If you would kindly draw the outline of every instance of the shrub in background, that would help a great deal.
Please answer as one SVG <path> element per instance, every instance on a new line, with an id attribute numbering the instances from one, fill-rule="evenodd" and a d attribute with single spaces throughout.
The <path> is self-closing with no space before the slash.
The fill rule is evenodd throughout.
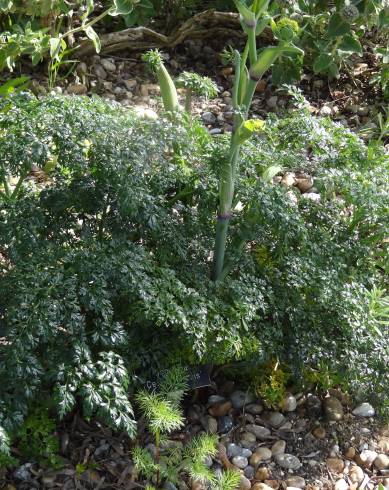
<path id="1" fill-rule="evenodd" d="M 229 258 L 227 280 L 216 283 L 209 281 L 218 193 L 217 176 L 221 158 L 228 154 L 228 137 L 212 139 L 198 123 L 188 125 L 185 118 L 146 121 L 119 107 L 97 99 L 54 97 L 38 100 L 24 93 L 0 102 L 0 258 L 0 323 L 5 341 L 0 344 L 0 417 L 2 449 L 6 449 L 7 435 L 16 430 L 36 400 L 44 394 L 54 394 L 58 413 L 62 416 L 79 403 L 87 417 L 97 415 L 115 428 L 134 434 L 136 427 L 128 392 L 133 389 L 133 373 L 157 371 L 179 360 L 185 363 L 278 359 L 297 376 L 308 364 L 314 367 L 331 357 L 331 369 L 339 372 L 351 387 L 385 402 L 388 385 L 386 371 L 388 352 L 387 325 L 377 322 L 376 308 L 372 308 L 371 292 L 375 287 L 385 291 L 383 272 L 388 221 L 387 156 L 380 145 L 367 146 L 348 130 L 330 121 L 315 119 L 302 109 L 283 119 L 269 118 L 263 134 L 242 145 L 242 172 L 237 181 L 229 243 L 233 252 Z M 263 179 L 264 173 L 276 160 L 283 169 L 302 169 L 314 175 L 317 191 L 315 201 Z M 45 180 L 39 184 L 28 172 L 32 165 L 47 170 Z M 23 175 L 17 193 L 10 197 L 4 188 L 12 192 Z"/>

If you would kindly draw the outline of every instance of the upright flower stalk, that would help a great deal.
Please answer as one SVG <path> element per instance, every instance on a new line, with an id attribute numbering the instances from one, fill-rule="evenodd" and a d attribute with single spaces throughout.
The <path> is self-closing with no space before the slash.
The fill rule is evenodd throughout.
<path id="1" fill-rule="evenodd" d="M 302 53 L 302 51 L 291 43 L 291 39 L 286 40 L 279 37 L 279 45 L 265 48 L 258 55 L 256 43 L 256 39 L 272 18 L 265 14 L 270 0 L 255 0 L 250 8 L 237 0 L 234 1 L 240 14 L 240 18 L 243 30 L 247 33 L 248 38 L 242 57 L 238 51 L 234 51 L 235 77 L 233 92 L 233 99 L 234 119 L 229 151 L 227 157 L 222 163 L 219 185 L 219 205 L 217 219 L 212 279 L 216 281 L 223 278 L 223 273 L 229 224 L 231 220 L 235 182 L 239 164 L 240 149 L 243 142 L 249 138 L 254 131 L 262 128 L 264 123 L 260 121 L 248 120 L 248 113 L 257 84 L 263 75 L 282 54 Z"/>

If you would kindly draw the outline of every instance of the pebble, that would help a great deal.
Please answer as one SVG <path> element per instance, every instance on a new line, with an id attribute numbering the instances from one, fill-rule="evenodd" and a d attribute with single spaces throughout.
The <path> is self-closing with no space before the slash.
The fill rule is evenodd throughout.
<path id="1" fill-rule="evenodd" d="M 271 426 L 275 428 L 279 428 L 284 422 L 285 420 L 285 416 L 279 412 L 271 412 L 269 416 L 268 420 Z"/>
<path id="2" fill-rule="evenodd" d="M 224 401 L 226 402 L 216 403 L 210 407 L 208 411 L 211 416 L 218 417 L 224 416 L 228 414 L 232 407 L 232 405 L 230 401 Z"/>
<path id="3" fill-rule="evenodd" d="M 349 471 L 349 477 L 352 483 L 356 483 L 360 484 L 363 480 L 364 478 L 364 474 L 363 470 L 359 466 L 353 465 Z"/>
<path id="4" fill-rule="evenodd" d="M 253 424 L 248 424 L 246 427 L 246 431 L 247 431 L 255 435 L 256 439 L 263 440 L 264 440 L 268 439 L 271 434 L 271 432 L 269 429 L 262 426 L 257 425 Z"/>
<path id="5" fill-rule="evenodd" d="M 232 458 L 232 463 L 237 467 L 241 469 L 243 469 L 247 467 L 248 465 L 248 461 L 246 457 L 238 455 Z"/>
<path id="6" fill-rule="evenodd" d="M 256 454 L 260 459 L 256 462 L 270 460 L 272 456 L 272 451 L 269 449 L 265 447 L 260 447 L 256 449 L 253 455 L 253 458 Z"/>
<path id="7" fill-rule="evenodd" d="M 215 405 L 213 404 L 224 402 L 225 400 L 226 399 L 222 396 L 218 395 L 210 395 L 207 402 L 208 406 Z"/>
<path id="8" fill-rule="evenodd" d="M 221 132 L 223 132 L 221 128 L 214 128 L 209 131 L 210 136 L 211 135 L 218 135 L 223 133 Z"/>
<path id="9" fill-rule="evenodd" d="M 342 459 L 338 458 L 328 458 L 326 461 L 327 466 L 330 472 L 335 474 L 342 473 L 344 469 L 344 463 Z"/>
<path id="10" fill-rule="evenodd" d="M 14 471 L 13 474 L 14 478 L 20 480 L 24 481 L 28 481 L 31 480 L 31 475 L 30 470 L 33 466 L 32 463 L 26 463 L 21 466 Z"/>
<path id="11" fill-rule="evenodd" d="M 284 454 L 286 449 L 286 442 L 282 440 L 279 440 L 274 443 L 271 448 L 271 452 L 273 456 L 278 456 L 276 455 Z"/>
<path id="12" fill-rule="evenodd" d="M 230 459 L 236 456 L 238 456 L 242 454 L 242 448 L 238 445 L 234 443 L 229 443 L 227 446 L 227 457 Z"/>
<path id="13" fill-rule="evenodd" d="M 297 406 L 297 401 L 295 397 L 293 395 L 289 394 L 288 394 L 283 401 L 282 406 L 283 410 L 287 412 L 292 412 L 296 410 Z M 298 184 L 298 179 L 297 182 Z"/>
<path id="14" fill-rule="evenodd" d="M 320 439 L 324 439 L 326 436 L 326 432 L 324 428 L 320 426 L 314 429 L 313 432 L 312 432 L 315 437 L 315 438 Z"/>
<path id="15" fill-rule="evenodd" d="M 313 417 L 320 415 L 322 408 L 322 404 L 320 399 L 318 396 L 311 394 L 310 393 L 307 397 L 305 404 L 306 409 L 308 414 Z"/>
<path id="16" fill-rule="evenodd" d="M 379 470 L 385 470 L 385 469 L 389 468 L 389 458 L 387 455 L 383 454 L 378 454 L 374 461 L 374 466 Z"/>
<path id="17" fill-rule="evenodd" d="M 251 450 L 247 448 L 243 448 L 241 454 L 243 456 L 247 458 L 250 458 L 252 455 L 253 454 Z"/>
<path id="18" fill-rule="evenodd" d="M 75 84 L 70 84 L 67 88 L 67 92 L 70 94 L 78 95 L 82 95 L 86 94 L 88 90 L 86 86 L 84 84 L 78 83 L 73 83 Z"/>
<path id="19" fill-rule="evenodd" d="M 380 438 L 377 444 L 378 448 L 384 453 L 388 454 L 389 452 L 389 437 L 385 436 L 384 436 Z"/>
<path id="20" fill-rule="evenodd" d="M 251 486 L 251 484 L 250 479 L 249 479 L 245 476 L 241 475 L 241 477 L 239 485 L 239 490 L 250 490 Z"/>
<path id="21" fill-rule="evenodd" d="M 375 410 L 373 406 L 371 404 L 367 403 L 362 403 L 362 404 L 355 408 L 352 412 L 353 415 L 360 417 L 371 417 L 375 415 Z"/>
<path id="22" fill-rule="evenodd" d="M 302 194 L 302 198 L 303 197 L 310 200 L 315 202 L 319 202 L 321 198 L 320 194 L 319 193 L 309 192 L 311 193 L 306 193 Z"/>
<path id="23" fill-rule="evenodd" d="M 216 434 L 217 433 L 218 425 L 217 421 L 214 417 L 208 416 L 206 418 L 206 431 L 212 434 Z"/>
<path id="24" fill-rule="evenodd" d="M 238 409 L 237 410 L 242 408 L 246 405 L 253 403 L 255 399 L 253 394 L 246 392 L 238 390 L 236 390 L 231 394 L 230 398 L 234 409 Z"/>
<path id="25" fill-rule="evenodd" d="M 99 64 L 98 64 L 94 66 L 94 72 L 98 78 L 105 80 L 107 77 L 107 73 L 103 67 Z"/>
<path id="26" fill-rule="evenodd" d="M 262 483 L 256 483 L 252 486 L 252 490 L 273 490 L 273 487 L 270 486 L 266 484 L 261 482 Z"/>
<path id="27" fill-rule="evenodd" d="M 356 451 L 354 447 L 349 447 L 344 453 L 344 455 L 347 459 L 352 460 L 353 460 L 356 454 Z"/>
<path id="28" fill-rule="evenodd" d="M 244 432 L 241 437 L 241 442 L 243 443 L 244 441 L 250 445 L 254 444 L 256 442 L 256 438 L 254 434 L 251 432 Z M 247 426 L 246 427 L 247 429 Z"/>
<path id="29" fill-rule="evenodd" d="M 301 467 L 301 463 L 299 459 L 295 456 L 294 455 L 285 453 L 286 454 L 282 454 L 275 457 L 277 464 L 282 467 L 282 468 L 295 470 Z"/>
<path id="30" fill-rule="evenodd" d="M 109 72 L 114 72 L 116 71 L 116 67 L 115 63 L 111 60 L 104 58 L 103 57 L 100 61 L 100 63 L 105 70 Z"/>
<path id="31" fill-rule="evenodd" d="M 320 115 L 324 117 L 331 116 L 332 112 L 332 111 L 331 107 L 327 106 L 328 105 L 323 105 L 319 112 Z"/>
<path id="32" fill-rule="evenodd" d="M 147 108 L 143 110 L 143 116 L 145 119 L 152 120 L 156 120 L 158 119 L 158 115 L 154 110 Z"/>
<path id="33" fill-rule="evenodd" d="M 336 481 L 334 486 L 334 490 L 348 490 L 349 486 L 347 482 L 343 479 L 340 479 Z"/>
<path id="34" fill-rule="evenodd" d="M 301 193 L 304 193 L 310 190 L 313 186 L 313 180 L 310 176 L 309 178 L 296 178 L 296 185 L 298 189 L 299 189 Z"/>
<path id="35" fill-rule="evenodd" d="M 328 420 L 333 421 L 338 421 L 342 419 L 344 415 L 343 407 L 340 401 L 335 397 L 332 396 L 325 398 L 323 403 L 324 411 Z M 306 194 L 303 196 L 307 196 L 310 194 Z"/>
<path id="36" fill-rule="evenodd" d="M 278 96 L 272 96 L 267 99 L 266 103 L 268 107 L 273 109 L 277 108 L 278 102 Z"/>
<path id="37" fill-rule="evenodd" d="M 286 172 L 282 178 L 281 183 L 282 186 L 289 187 L 294 186 L 296 182 L 295 178 L 295 174 L 292 172 Z"/>
<path id="38" fill-rule="evenodd" d="M 306 485 L 305 479 L 303 477 L 295 475 L 291 475 L 293 476 L 288 477 L 286 481 L 286 485 L 289 487 L 299 488 L 300 489 L 304 489 Z"/>
<path id="39" fill-rule="evenodd" d="M 208 111 L 209 112 L 204 112 L 201 117 L 204 123 L 207 124 L 211 125 L 215 123 L 216 122 L 216 118 L 214 114 L 213 113 Z"/>
<path id="40" fill-rule="evenodd" d="M 134 79 L 126 79 L 128 80 L 124 80 L 123 82 L 127 90 L 131 91 L 134 90 L 137 85 L 137 81 Z"/>
<path id="41" fill-rule="evenodd" d="M 233 421 L 231 417 L 229 416 L 223 416 L 218 419 L 218 432 L 222 434 L 224 434 L 230 431 L 233 427 Z"/>
<path id="42" fill-rule="evenodd" d="M 249 465 L 244 469 L 244 473 L 245 477 L 251 480 L 255 477 L 254 476 L 255 471 L 253 466 Z"/>
<path id="43" fill-rule="evenodd" d="M 263 406 L 262 405 L 253 403 L 254 404 L 248 404 L 245 408 L 246 412 L 247 412 L 253 415 L 257 415 L 261 414 L 263 410 Z"/>
<path id="44" fill-rule="evenodd" d="M 262 467 L 258 468 L 255 474 L 255 479 L 256 479 L 263 482 L 263 481 L 267 480 L 270 477 L 270 473 L 268 468 L 266 467 Z"/>
<path id="45" fill-rule="evenodd" d="M 356 455 L 355 460 L 357 464 L 363 467 L 368 468 L 372 465 L 378 455 L 375 451 L 369 450 L 368 449 L 363 451 L 358 455 Z"/>

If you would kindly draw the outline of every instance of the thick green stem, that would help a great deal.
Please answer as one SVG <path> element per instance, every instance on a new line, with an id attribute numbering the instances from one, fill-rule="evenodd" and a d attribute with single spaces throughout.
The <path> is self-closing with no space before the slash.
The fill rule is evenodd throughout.
<path id="1" fill-rule="evenodd" d="M 189 115 L 191 114 L 192 98 L 192 90 L 189 88 L 186 89 L 185 106 L 185 110 Z"/>
<path id="2" fill-rule="evenodd" d="M 23 183 L 29 172 L 28 171 L 24 171 L 20 176 L 12 193 L 10 197 L 11 199 L 15 199 Z"/>
<path id="3" fill-rule="evenodd" d="M 231 218 L 233 195 L 234 197 L 234 184 L 236 169 L 239 157 L 239 146 L 235 142 L 235 135 L 233 132 L 231 139 L 231 146 L 230 155 L 223 166 L 219 191 L 219 205 L 216 230 L 216 234 L 212 280 L 216 281 L 220 279 L 223 271 L 227 237 L 228 229 Z"/>

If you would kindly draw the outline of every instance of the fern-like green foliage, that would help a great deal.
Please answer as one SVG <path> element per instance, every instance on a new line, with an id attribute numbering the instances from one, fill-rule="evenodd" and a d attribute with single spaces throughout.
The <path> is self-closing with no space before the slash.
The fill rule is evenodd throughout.
<path id="1" fill-rule="evenodd" d="M 148 422 L 148 426 L 151 432 L 155 435 L 162 433 L 169 433 L 174 430 L 178 429 L 184 425 L 184 419 L 178 408 L 170 401 L 164 398 L 162 394 L 150 393 L 146 391 L 142 391 L 135 396 L 141 410 Z"/>
<path id="2" fill-rule="evenodd" d="M 235 490 L 240 484 L 241 477 L 240 473 L 236 470 L 228 468 L 224 471 L 213 486 L 214 490 Z"/>
<path id="3" fill-rule="evenodd" d="M 153 458 L 150 452 L 146 449 L 136 445 L 132 452 L 132 456 L 134 464 L 139 473 L 143 475 L 148 479 L 151 479 L 158 469 L 158 465 L 155 463 Z"/>

